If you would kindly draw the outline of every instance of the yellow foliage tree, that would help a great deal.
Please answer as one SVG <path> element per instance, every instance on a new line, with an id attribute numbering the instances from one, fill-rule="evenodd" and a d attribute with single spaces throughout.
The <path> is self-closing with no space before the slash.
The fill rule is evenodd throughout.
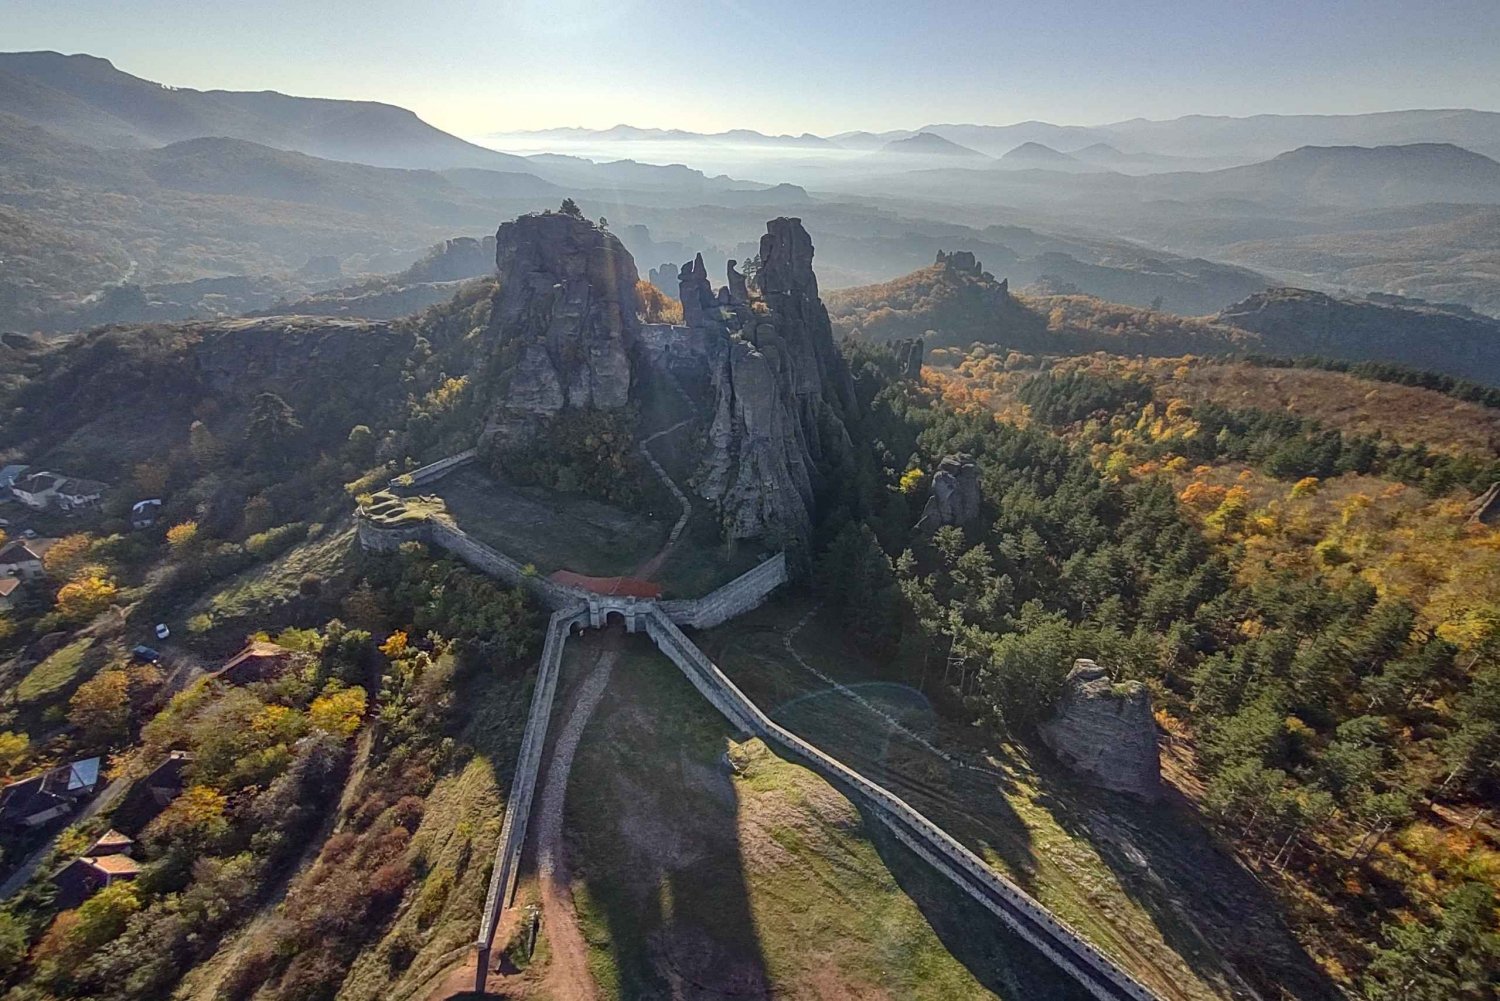
<path id="1" fill-rule="evenodd" d="M 65 619 L 72 622 L 83 622 L 93 618 L 109 608 L 118 596 L 118 585 L 99 567 L 82 567 L 72 579 L 59 590 L 56 601 L 56 611 Z"/>
<path id="2" fill-rule="evenodd" d="M 349 738 L 359 729 L 366 709 L 366 693 L 362 687 L 339 687 L 331 684 L 309 707 L 308 715 L 312 726 L 343 738 Z"/>
<path id="3" fill-rule="evenodd" d="M 1179 495 L 1179 499 L 1184 506 L 1201 512 L 1216 508 L 1222 504 L 1228 492 L 1224 487 L 1202 481 L 1193 481 Z"/>
<path id="4" fill-rule="evenodd" d="M 173 526 L 168 530 L 166 537 L 168 543 L 175 552 L 182 553 L 187 552 L 195 548 L 199 538 L 199 526 L 195 520 L 188 520 Z"/>
<path id="5" fill-rule="evenodd" d="M 1320 480 L 1312 475 L 1300 479 L 1293 486 L 1290 492 L 1291 498 L 1301 498 L 1311 496 L 1317 493 L 1320 487 Z"/>
<path id="6" fill-rule="evenodd" d="M 19 767 L 25 760 L 28 753 L 30 742 L 26 734 L 3 730 L 0 734 L 0 774 L 8 776 L 14 774 Z"/>
<path id="7" fill-rule="evenodd" d="M 62 538 L 53 544 L 43 556 L 43 564 L 47 572 L 56 579 L 66 580 L 73 577 L 87 561 L 92 539 L 85 533 L 73 533 Z"/>
<path id="8" fill-rule="evenodd" d="M 404 656 L 408 648 L 408 637 L 406 631 L 398 630 L 390 634 L 385 643 L 380 646 L 380 652 L 390 659 L 395 660 Z"/>
<path id="9" fill-rule="evenodd" d="M 95 745 L 103 745 L 124 736 L 128 731 L 130 715 L 128 675 L 123 670 L 111 669 L 102 672 L 79 686 L 70 699 L 67 717 L 70 724 L 82 733 L 88 742 Z"/>
<path id="10" fill-rule="evenodd" d="M 148 827 L 146 834 L 150 840 L 184 843 L 201 846 L 215 840 L 227 830 L 226 810 L 227 800 L 223 794 L 207 785 L 189 785 Z"/>
<path id="11" fill-rule="evenodd" d="M 642 279 L 636 283 L 636 291 L 639 313 L 644 322 L 655 323 L 679 324 L 683 322 L 683 315 L 681 303 L 668 297 L 662 290 L 648 280 Z"/>
<path id="12" fill-rule="evenodd" d="M 899 483 L 899 490 L 906 495 L 913 495 L 919 493 L 926 484 L 926 473 L 919 468 L 913 468 L 906 471 L 901 477 Z"/>

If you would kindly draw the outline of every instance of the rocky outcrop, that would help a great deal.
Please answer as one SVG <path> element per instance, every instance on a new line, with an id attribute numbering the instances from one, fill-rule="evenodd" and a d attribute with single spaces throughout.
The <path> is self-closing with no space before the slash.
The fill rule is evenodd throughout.
<path id="1" fill-rule="evenodd" d="M 693 262 L 684 265 L 679 275 L 679 297 L 683 307 L 683 323 L 690 328 L 700 328 L 706 326 L 716 326 L 718 322 L 714 312 L 717 307 L 717 300 L 708 278 L 702 255 L 698 254 Z"/>
<path id="2" fill-rule="evenodd" d="M 760 267 L 754 292 L 731 266 L 724 307 L 695 310 L 697 319 L 719 343 L 708 356 L 715 401 L 705 457 L 696 481 L 699 494 L 719 507 L 727 533 L 734 538 L 770 536 L 805 540 L 810 531 L 819 462 L 838 458 L 850 448 L 842 417 L 854 411 L 853 381 L 835 345 L 812 267 L 813 243 L 797 218 L 772 219 L 760 247 Z M 708 285 L 696 262 L 691 274 L 684 268 L 684 312 L 686 317 Z M 742 289 L 749 302 L 736 301 Z"/>
<path id="3" fill-rule="evenodd" d="M 565 408 L 618 409 L 628 404 L 631 384 L 631 358 L 639 325 L 635 303 L 636 265 L 615 236 L 582 218 L 560 212 L 523 216 L 500 227 L 496 237 L 496 264 L 501 286 L 493 299 L 487 345 L 495 375 L 485 380 L 493 390 L 484 437 L 503 447 L 526 440 L 547 420 Z"/>
<path id="4" fill-rule="evenodd" d="M 1470 506 L 1470 521 L 1475 524 L 1493 525 L 1500 524 L 1500 482 L 1496 482 Z"/>
<path id="5" fill-rule="evenodd" d="M 963 527 L 972 523 L 979 515 L 981 496 L 978 469 L 971 455 L 964 454 L 945 456 L 934 475 L 930 495 L 916 527 L 918 531 L 930 534 L 947 525 Z"/>
<path id="6" fill-rule="evenodd" d="M 1161 793 L 1159 753 L 1149 694 L 1139 682 L 1113 683 L 1107 670 L 1091 660 L 1078 659 L 1066 678 L 1067 691 L 1055 716 L 1040 726 L 1042 740 L 1064 764 L 1098 786 L 1154 801 Z"/>
<path id="7" fill-rule="evenodd" d="M 447 240 L 435 246 L 421 259 L 394 279 L 394 283 L 403 285 L 426 282 L 451 282 L 492 274 L 496 261 L 496 236 L 487 236 L 481 239 L 462 237 Z"/>
<path id="8" fill-rule="evenodd" d="M 925 343 L 923 338 L 899 340 L 892 342 L 892 348 L 896 354 L 900 370 L 901 378 L 908 380 L 919 380 L 923 360 Z"/>

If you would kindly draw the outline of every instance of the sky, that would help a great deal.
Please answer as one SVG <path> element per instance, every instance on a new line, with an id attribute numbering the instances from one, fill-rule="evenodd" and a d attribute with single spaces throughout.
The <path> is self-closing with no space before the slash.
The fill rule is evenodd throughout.
<path id="1" fill-rule="evenodd" d="M 602 128 L 622 123 L 706 131 L 748 127 L 769 133 L 872 131 L 957 122 L 1000 124 L 1036 119 L 1063 124 L 1098 124 L 1136 117 L 1169 118 L 1185 114 L 1354 113 L 1405 108 L 1469 107 L 1500 111 L 1500 0 L 1095 0 L 1004 2 L 909 0 L 486 0 L 0 0 L 0 49 L 49 49 L 103 56 L 128 73 L 176 86 L 279 91 L 296 95 L 380 100 L 410 108 L 434 125 L 462 135 L 573 125 Z"/>

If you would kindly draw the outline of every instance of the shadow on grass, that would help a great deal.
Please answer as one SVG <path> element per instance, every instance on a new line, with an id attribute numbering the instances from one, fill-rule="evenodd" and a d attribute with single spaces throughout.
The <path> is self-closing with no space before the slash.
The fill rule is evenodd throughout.
<path id="1" fill-rule="evenodd" d="M 770 979 L 752 912 L 737 824 L 740 804 L 724 760 L 727 726 L 644 637 L 629 637 L 607 689 L 578 748 L 568 786 L 565 826 L 575 908 L 589 949 L 589 967 L 604 996 L 617 998 L 688 997 L 769 998 Z"/>
<path id="2" fill-rule="evenodd" d="M 881 675 L 878 667 L 825 630 L 815 621 L 796 635 L 796 650 L 808 663 L 850 691 L 839 691 L 800 665 L 787 652 L 782 638 L 793 622 L 788 608 L 769 607 L 717 630 L 697 636 L 697 640 L 731 680 L 779 724 L 898 795 L 981 856 L 998 855 L 1009 878 L 1032 893 L 1037 860 L 1030 830 L 1006 798 L 1016 787 L 1004 760 L 974 768 L 981 759 L 946 760 L 931 747 L 952 748 L 956 742 L 939 735 L 940 718 L 926 696 L 912 686 L 892 681 L 859 681 Z"/>
<path id="3" fill-rule="evenodd" d="M 1168 945 L 1206 982 L 1220 984 L 1236 995 L 1246 992 L 1240 978 L 1261 996 L 1333 1001 L 1344 996 L 1294 937 L 1281 916 L 1281 906 L 1271 891 L 1240 863 L 1218 845 L 1190 802 L 1169 786 L 1162 802 L 1150 804 L 1085 786 L 1053 763 L 1038 760 L 1035 764 L 1053 794 L 1041 801 L 1068 834 L 1090 845 L 1116 876 L 1123 890 L 1153 922 Z"/>
<path id="4" fill-rule="evenodd" d="M 1040 952 L 1007 928 L 999 917 L 966 894 L 898 840 L 881 821 L 874 809 L 862 804 L 858 808 L 874 847 L 903 892 L 913 901 L 946 949 L 988 989 L 1002 998 L 1030 1001 L 1089 1001 L 1091 994 Z"/>

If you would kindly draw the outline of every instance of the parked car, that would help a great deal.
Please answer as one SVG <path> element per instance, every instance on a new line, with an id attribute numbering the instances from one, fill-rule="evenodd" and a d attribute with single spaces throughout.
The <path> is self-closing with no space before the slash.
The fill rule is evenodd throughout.
<path id="1" fill-rule="evenodd" d="M 155 664 L 161 662 L 162 656 L 156 649 L 143 645 L 136 645 L 131 652 L 132 658 L 138 662 Z"/>

